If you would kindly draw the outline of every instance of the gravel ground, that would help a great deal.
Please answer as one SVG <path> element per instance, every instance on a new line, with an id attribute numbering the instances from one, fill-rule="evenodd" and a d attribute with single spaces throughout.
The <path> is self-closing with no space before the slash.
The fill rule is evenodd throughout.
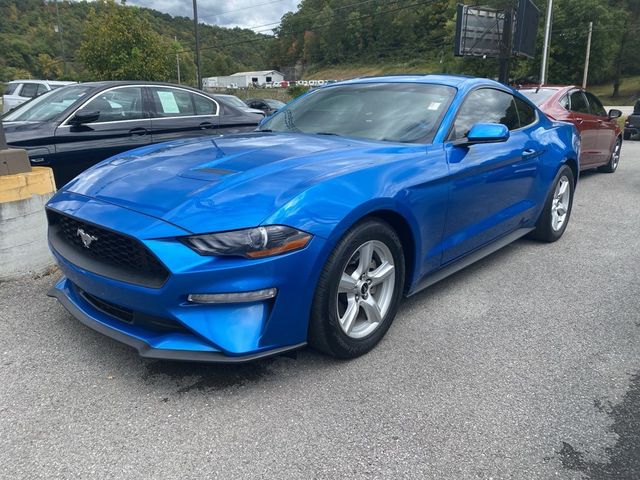
<path id="1" fill-rule="evenodd" d="M 640 214 L 640 142 L 626 142 L 617 174 L 585 173 L 578 190 L 571 223 L 562 241 L 548 245 L 522 240 L 404 302 L 397 319 L 382 343 L 370 354 L 352 361 L 334 361 L 306 348 L 293 358 L 277 358 L 240 366 L 212 366 L 144 360 L 129 349 L 84 327 L 44 294 L 56 277 L 0 284 L 0 477 L 9 479 L 64 478 L 199 478 L 407 478 L 640 479 Z"/>

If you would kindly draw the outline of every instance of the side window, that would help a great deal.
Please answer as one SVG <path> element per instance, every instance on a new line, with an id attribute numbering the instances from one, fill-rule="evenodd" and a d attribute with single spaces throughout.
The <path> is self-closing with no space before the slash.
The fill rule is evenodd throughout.
<path id="1" fill-rule="evenodd" d="M 142 87 L 127 87 L 125 88 L 119 88 L 100 93 L 85 106 L 83 110 L 100 112 L 100 116 L 95 123 L 100 123 L 114 121 L 142 119 L 144 116 L 142 96 Z"/>
<path id="2" fill-rule="evenodd" d="M 47 92 L 48 91 L 45 85 L 41 84 L 39 84 L 37 90 L 37 96 L 41 95 Z"/>
<path id="3" fill-rule="evenodd" d="M 574 112 L 581 113 L 589 114 L 590 113 L 588 105 L 584 96 L 581 91 L 576 91 L 570 94 L 570 110 Z"/>
<path id="4" fill-rule="evenodd" d="M 218 111 L 217 105 L 214 101 L 197 94 L 192 94 L 193 99 L 195 106 L 197 115 L 217 115 Z"/>
<path id="5" fill-rule="evenodd" d="M 472 92 L 468 95 L 459 111 L 456 119 L 454 123 L 454 128 L 450 137 L 452 140 L 459 139 L 466 137 L 472 127 L 478 123 L 500 123 L 508 127 L 509 131 L 519 128 L 519 120 L 513 96 L 507 93 L 488 88 L 483 88 Z"/>
<path id="6" fill-rule="evenodd" d="M 589 102 L 591 113 L 594 115 L 601 116 L 603 117 L 608 116 L 602 104 L 596 96 L 588 92 L 587 91 L 586 95 Z"/>
<path id="7" fill-rule="evenodd" d="M 520 127 L 524 127 L 533 124 L 536 120 L 536 114 L 535 109 L 528 104 L 522 100 L 514 97 L 518 113 Z"/>
<path id="8" fill-rule="evenodd" d="M 21 84 L 13 83 L 9 83 L 4 93 L 4 95 L 12 95 L 17 89 L 17 87 Z"/>
<path id="9" fill-rule="evenodd" d="M 191 116 L 195 115 L 195 107 L 192 100 L 192 96 L 189 92 L 182 90 L 167 88 L 151 88 L 155 108 L 156 116 L 161 117 Z"/>
<path id="10" fill-rule="evenodd" d="M 38 87 L 38 85 L 34 83 L 24 83 L 22 89 L 20 93 L 20 96 L 28 98 L 32 98 L 36 96 Z"/>

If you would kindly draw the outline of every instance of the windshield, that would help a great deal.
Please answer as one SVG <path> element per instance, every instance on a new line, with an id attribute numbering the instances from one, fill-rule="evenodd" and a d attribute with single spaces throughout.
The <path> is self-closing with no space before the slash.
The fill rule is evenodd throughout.
<path id="1" fill-rule="evenodd" d="M 221 99 L 229 105 L 241 108 L 248 108 L 246 104 L 239 98 L 235 96 L 230 95 L 228 96 L 222 96 Z"/>
<path id="2" fill-rule="evenodd" d="M 537 88 L 533 89 L 522 89 L 518 91 L 532 101 L 535 105 L 539 106 L 556 93 L 559 91 L 557 89 L 547 88 Z"/>
<path id="3" fill-rule="evenodd" d="M 22 105 L 3 116 L 2 120 L 6 122 L 13 121 L 21 121 L 44 122 L 50 121 L 54 119 L 80 98 L 84 96 L 93 89 L 93 87 L 82 85 L 76 85 L 52 90 Z"/>
<path id="4" fill-rule="evenodd" d="M 278 109 L 284 106 L 286 104 L 278 100 L 272 99 L 264 99 L 264 101 L 270 108 L 274 109 Z"/>
<path id="5" fill-rule="evenodd" d="M 427 143 L 431 141 L 443 116 L 455 94 L 455 89 L 441 85 L 404 83 L 372 83 L 346 85 L 324 88 L 311 93 L 281 110 L 263 124 L 260 130 L 269 130 L 275 132 L 294 132 L 314 134 L 330 134 L 378 140 L 408 143 Z"/>

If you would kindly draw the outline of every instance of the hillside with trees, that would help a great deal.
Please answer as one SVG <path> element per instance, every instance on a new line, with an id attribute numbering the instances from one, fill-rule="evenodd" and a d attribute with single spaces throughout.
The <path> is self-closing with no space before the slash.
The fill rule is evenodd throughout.
<path id="1" fill-rule="evenodd" d="M 110 77 L 115 78 L 125 77 L 177 81 L 176 53 L 179 52 L 182 82 L 195 84 L 195 70 L 193 58 L 194 33 L 192 20 L 185 17 L 175 17 L 150 9 L 122 5 L 111 0 L 73 2 L 59 0 L 58 5 L 61 33 L 58 32 L 55 2 L 41 0 L 0 0 L 0 81 L 29 77 L 56 79 L 87 80 Z M 264 68 L 269 64 L 268 48 L 269 37 L 257 34 L 250 30 L 237 28 L 231 29 L 200 25 L 202 74 L 206 76 L 230 74 L 237 70 Z M 109 57 L 112 52 L 96 47 L 94 53 L 90 47 L 98 39 L 110 35 L 109 41 L 134 42 L 155 48 L 162 58 L 137 74 L 129 70 L 118 70 L 118 59 Z M 87 61 L 96 60 L 102 56 L 103 65 L 96 70 L 87 69 Z M 130 50 L 131 63 L 140 63 L 142 57 L 136 58 L 135 43 Z M 108 74 L 111 67 L 113 75 Z"/>
<path id="2" fill-rule="evenodd" d="M 374 71 L 420 70 L 475 74 L 492 77 L 498 75 L 497 59 L 459 58 L 453 56 L 456 5 L 460 0 L 302 0 L 298 12 L 286 14 L 277 30 L 277 39 L 273 46 L 273 63 L 280 68 L 297 64 L 309 71 L 340 71 L 342 67 L 357 66 Z M 640 74 L 640 0 L 555 0 L 550 58 L 549 81 L 556 83 L 581 83 L 589 22 L 594 22 L 589 80 L 593 83 L 612 81 L 618 85 L 624 76 Z M 535 81 L 538 77 L 542 47 L 546 0 L 534 0 L 541 12 L 538 36 L 538 57 L 533 59 L 518 58 L 513 63 L 512 78 Z M 518 3 L 510 0 L 487 0 L 464 3 L 498 7 Z"/>
<path id="3" fill-rule="evenodd" d="M 433 72 L 462 73 L 496 77 L 498 69 L 497 59 L 453 57 L 456 5 L 460 0 L 302 0 L 297 11 L 285 14 L 273 37 L 238 28 L 229 29 L 201 24 L 202 76 L 226 75 L 235 71 L 277 68 L 291 75 L 324 78 L 347 78 L 354 75 L 405 72 Z M 58 0 L 61 34 L 58 29 L 55 2 L 48 0 L 0 0 L 0 82 L 21 77 L 84 80 L 120 78 L 177 81 L 176 54 L 180 58 L 182 83 L 195 84 L 193 23 L 190 18 L 173 16 L 150 9 L 128 6 L 114 0 L 82 1 Z M 629 95 L 629 86 L 636 80 L 624 82 L 625 77 L 640 75 L 640 0 L 555 0 L 550 56 L 549 83 L 581 83 L 589 21 L 594 22 L 589 79 L 590 84 L 611 84 L 611 94 Z M 534 0 L 541 11 L 536 59 L 518 58 L 512 62 L 512 78 L 519 81 L 538 81 L 546 0 Z M 498 7 L 517 4 L 516 0 L 466 0 L 470 3 Z"/>

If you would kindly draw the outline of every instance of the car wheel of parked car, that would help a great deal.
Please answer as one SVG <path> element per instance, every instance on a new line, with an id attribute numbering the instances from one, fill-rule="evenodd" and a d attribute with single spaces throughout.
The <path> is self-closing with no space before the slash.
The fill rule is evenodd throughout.
<path id="1" fill-rule="evenodd" d="M 630 140 L 631 138 L 631 133 L 629 132 L 624 132 L 623 135 L 623 139 L 626 140 Z"/>
<path id="2" fill-rule="evenodd" d="M 615 172 L 619 163 L 621 149 L 622 141 L 618 138 L 608 164 L 600 168 L 599 170 L 606 173 L 611 173 Z"/>
<path id="3" fill-rule="evenodd" d="M 385 222 L 371 219 L 363 221 L 350 229 L 338 243 L 325 265 L 318 282 L 312 307 L 309 330 L 309 344 L 322 352 L 341 358 L 354 358 L 371 350 L 380 340 L 389 328 L 396 314 L 404 287 L 405 267 L 402 245 L 396 232 Z"/>
<path id="4" fill-rule="evenodd" d="M 557 174 L 534 231 L 530 234 L 533 238 L 547 242 L 554 242 L 562 236 L 567 226 L 571 214 L 575 184 L 572 170 L 569 166 L 564 165 Z"/>

